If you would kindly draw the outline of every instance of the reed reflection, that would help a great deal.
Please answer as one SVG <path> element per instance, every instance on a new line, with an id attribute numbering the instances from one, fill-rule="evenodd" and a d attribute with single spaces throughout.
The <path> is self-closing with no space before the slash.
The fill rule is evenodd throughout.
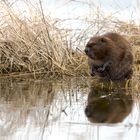
<path id="1" fill-rule="evenodd" d="M 44 127 L 44 123 L 47 127 L 48 123 L 45 123 L 51 121 L 52 117 L 51 113 L 53 112 L 54 117 L 58 116 L 60 110 L 56 111 L 52 104 L 54 104 L 54 99 L 56 96 L 56 92 L 54 86 L 52 82 L 37 81 L 29 80 L 24 80 L 20 81 L 11 79 L 13 80 L 2 80 L 0 83 L 0 108 L 1 106 L 0 119 L 1 125 L 0 132 L 0 136 L 10 136 L 17 132 L 18 131 L 20 131 L 20 128 L 25 128 L 28 123 L 30 124 L 30 128 L 32 126 Z"/>

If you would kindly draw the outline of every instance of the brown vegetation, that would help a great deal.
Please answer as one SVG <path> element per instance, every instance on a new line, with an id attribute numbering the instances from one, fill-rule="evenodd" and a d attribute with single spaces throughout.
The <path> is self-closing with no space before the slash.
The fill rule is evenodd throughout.
<path id="1" fill-rule="evenodd" d="M 2 21 L 0 24 L 0 75 L 2 76 L 9 75 L 7 76 L 23 75 L 32 74 L 35 78 L 37 74 L 46 74 L 47 77 L 55 77 L 64 75 L 75 76 L 89 75 L 88 71 L 88 67 L 86 57 L 83 51 L 86 42 L 90 35 L 102 33 L 108 31 L 111 27 L 113 31 L 121 32 L 122 34 L 127 36 L 127 38 L 131 40 L 132 44 L 139 45 L 140 36 L 139 31 L 139 27 L 132 23 L 127 23 L 119 21 L 110 16 L 104 18 L 101 12 L 99 12 L 93 15 L 94 19 L 89 18 L 69 19 L 64 20 L 58 19 L 52 19 L 44 15 L 41 3 L 39 9 L 34 9 L 37 13 L 37 15 L 29 15 L 29 19 L 24 19 L 21 14 L 14 10 L 14 8 L 4 1 L 0 2 L 1 11 L 0 20 Z M 68 20 L 77 20 L 87 24 L 89 26 L 82 29 L 73 29 L 63 28 L 59 25 Z M 28 7 L 33 10 L 31 3 L 27 3 Z M 138 52 L 138 48 L 136 57 L 139 59 Z M 134 47 L 134 49 L 138 47 Z"/>

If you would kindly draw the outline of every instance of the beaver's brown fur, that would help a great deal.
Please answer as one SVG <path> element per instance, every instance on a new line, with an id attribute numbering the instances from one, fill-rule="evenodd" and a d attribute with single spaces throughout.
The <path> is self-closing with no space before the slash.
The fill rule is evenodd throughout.
<path id="1" fill-rule="evenodd" d="M 133 62 L 133 58 L 132 49 L 130 43 L 122 36 L 116 33 L 109 33 L 99 36 L 95 36 L 90 39 L 87 44 L 85 50 L 86 55 L 87 53 L 89 65 L 91 70 L 91 74 L 92 76 L 95 74 L 99 75 L 100 77 L 104 77 L 108 79 L 115 80 L 122 80 L 131 78 L 133 72 L 132 68 Z"/>

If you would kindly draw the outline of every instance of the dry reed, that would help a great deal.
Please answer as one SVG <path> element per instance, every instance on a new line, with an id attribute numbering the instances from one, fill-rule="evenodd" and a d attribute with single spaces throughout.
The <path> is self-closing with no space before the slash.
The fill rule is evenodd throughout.
<path id="1" fill-rule="evenodd" d="M 133 44 L 139 45 L 140 37 L 139 31 L 139 27 L 134 24 L 136 23 L 128 23 L 119 21 L 115 19 L 111 16 L 104 17 L 103 13 L 99 12 L 95 13 L 93 18 L 89 18 L 69 19 L 65 20 L 57 19 L 51 19 L 50 17 L 46 17 L 43 10 L 41 1 L 39 1 L 38 8 L 34 10 L 37 11 L 36 17 L 35 15 L 29 15 L 29 18 L 25 19 L 21 18 L 21 13 L 14 10 L 14 8 L 4 1 L 0 1 L 0 6 L 2 15 L 0 15 L 0 20 L 2 21 L 0 27 L 0 72 L 1 76 L 9 75 L 10 76 L 14 75 L 27 74 L 33 74 L 34 76 L 38 74 L 45 74 L 50 77 L 51 76 L 53 77 L 65 75 L 74 76 L 88 75 L 88 69 L 86 57 L 83 52 L 83 49 L 86 42 L 90 35 L 103 33 L 107 31 L 111 28 L 113 29 L 109 31 L 120 32 L 128 37 Z M 60 25 L 68 20 L 74 20 L 81 21 L 87 25 L 84 29 L 73 29 L 61 28 Z M 30 10 L 33 10 L 33 8 L 29 1 L 28 1 L 27 5 Z M 139 52 L 137 48 L 137 59 L 139 59 Z"/>

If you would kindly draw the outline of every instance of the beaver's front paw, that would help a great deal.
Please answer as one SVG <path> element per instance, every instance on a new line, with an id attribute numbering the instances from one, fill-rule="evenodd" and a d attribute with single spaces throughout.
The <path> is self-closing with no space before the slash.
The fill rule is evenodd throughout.
<path id="1" fill-rule="evenodd" d="M 104 72 L 105 69 L 103 67 L 99 67 L 97 70 L 97 72 L 101 73 Z"/>

